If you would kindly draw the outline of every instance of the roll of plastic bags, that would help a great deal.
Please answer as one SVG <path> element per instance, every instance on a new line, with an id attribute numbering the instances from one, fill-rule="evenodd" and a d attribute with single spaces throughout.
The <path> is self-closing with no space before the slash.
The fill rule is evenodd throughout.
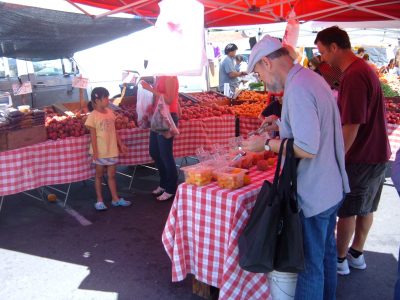
<path id="1" fill-rule="evenodd" d="M 201 75 L 207 62 L 205 47 L 204 16 L 204 6 L 199 2 L 195 0 L 163 0 L 159 3 L 160 9 L 160 13 L 154 28 L 151 50 L 149 54 L 149 63 L 146 72 L 153 75 L 168 75 L 166 76 L 179 75 L 188 76 Z"/>
<path id="2" fill-rule="evenodd" d="M 287 23 L 285 33 L 283 39 L 283 43 L 284 45 L 288 45 L 295 49 L 297 45 L 299 34 L 300 27 L 299 22 L 295 19 L 296 15 L 294 11 L 290 11 L 292 12 L 289 15 L 289 20 Z"/>

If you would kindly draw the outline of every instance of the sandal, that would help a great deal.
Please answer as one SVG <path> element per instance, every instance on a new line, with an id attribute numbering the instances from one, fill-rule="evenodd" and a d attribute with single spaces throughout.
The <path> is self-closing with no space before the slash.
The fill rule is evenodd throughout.
<path id="1" fill-rule="evenodd" d="M 128 201 L 122 198 L 120 198 L 120 199 L 116 201 L 112 201 L 112 206 L 117 207 L 117 206 L 121 206 L 126 207 L 131 205 L 131 201 Z"/>
<path id="2" fill-rule="evenodd" d="M 165 189 L 159 186 L 160 187 L 158 187 L 154 190 L 152 191 L 152 195 L 157 196 L 159 196 L 164 193 Z"/>
<path id="3" fill-rule="evenodd" d="M 95 205 L 95 209 L 99 211 L 102 211 L 107 210 L 107 206 L 102 202 L 96 202 Z"/>
<path id="4" fill-rule="evenodd" d="M 167 201 L 174 198 L 174 194 L 170 194 L 166 192 L 163 193 L 163 194 L 158 197 L 157 198 L 158 201 Z"/>

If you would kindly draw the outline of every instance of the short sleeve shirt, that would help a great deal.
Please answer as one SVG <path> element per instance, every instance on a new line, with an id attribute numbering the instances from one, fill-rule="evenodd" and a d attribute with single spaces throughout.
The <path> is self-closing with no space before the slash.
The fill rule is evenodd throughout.
<path id="1" fill-rule="evenodd" d="M 96 130 L 98 153 L 98 158 L 109 158 L 118 157 L 119 153 L 118 154 L 117 137 L 116 138 L 115 120 L 116 118 L 112 110 L 107 108 L 105 113 L 101 113 L 95 110 L 90 113 L 85 123 L 85 126 L 93 128 Z M 93 154 L 92 144 L 90 144 L 89 154 Z"/>
<path id="2" fill-rule="evenodd" d="M 178 110 L 179 89 L 179 85 L 178 78 L 175 76 L 167 77 L 169 76 L 161 76 L 157 77 L 156 85 L 155 87 L 157 91 L 161 93 L 165 93 L 166 91 L 166 78 L 170 78 L 174 79 L 172 81 L 175 86 L 176 93 L 173 100 L 170 104 L 169 107 L 170 113 L 178 113 L 179 108 Z"/>
<path id="3" fill-rule="evenodd" d="M 384 98 L 379 80 L 373 69 L 362 59 L 357 58 L 344 72 L 341 82 L 338 97 L 338 104 L 341 115 L 342 124 L 360 124 L 356 138 L 346 155 L 346 164 L 356 164 L 360 163 L 369 164 L 376 164 L 388 161 L 390 154 L 390 147 L 388 139 L 385 113 Z"/>
<path id="4" fill-rule="evenodd" d="M 299 161 L 297 172 L 297 185 L 299 205 L 306 217 L 311 217 L 325 211 L 340 202 L 343 198 L 343 194 L 350 191 L 347 176 L 345 169 L 344 145 L 340 117 L 337 105 L 329 86 L 319 74 L 296 64 L 291 69 L 286 79 L 280 128 L 280 138 L 294 138 L 294 144 L 304 151 L 314 155 L 312 159 L 304 158 Z"/>
<path id="5" fill-rule="evenodd" d="M 234 78 L 229 77 L 229 73 L 233 72 L 237 72 L 235 68 L 234 58 L 232 58 L 228 56 L 226 56 L 223 60 L 220 65 L 219 76 L 219 89 L 220 91 L 224 91 L 224 83 L 229 83 L 230 87 L 232 91 L 237 87 L 238 87 L 239 83 L 238 79 L 236 77 Z"/>

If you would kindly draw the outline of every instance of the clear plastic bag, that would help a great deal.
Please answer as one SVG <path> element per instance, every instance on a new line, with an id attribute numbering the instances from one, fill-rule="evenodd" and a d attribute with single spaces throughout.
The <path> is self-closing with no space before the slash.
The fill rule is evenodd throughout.
<path id="1" fill-rule="evenodd" d="M 286 27 L 285 33 L 283 39 L 283 43 L 284 45 L 288 45 L 295 49 L 297 45 L 299 34 L 300 26 L 299 22 L 295 19 L 297 17 L 296 16 L 293 10 L 289 15 L 289 20 Z"/>
<path id="2" fill-rule="evenodd" d="M 141 84 L 139 82 L 138 86 L 137 97 L 137 103 L 136 107 L 138 118 L 138 127 L 143 128 L 150 128 L 151 124 L 151 121 L 153 113 L 153 94 L 149 91 L 143 88 Z"/>
<path id="3" fill-rule="evenodd" d="M 156 75 L 163 75 L 172 76 L 176 75 L 187 76 L 200 76 L 204 71 L 204 67 L 208 62 L 204 45 L 204 8 L 203 4 L 196 0 L 163 0 L 159 2 L 160 12 L 154 27 L 151 45 L 148 52 L 149 64 L 146 70 L 149 74 Z M 160 51 L 160 45 L 162 45 L 162 51 Z"/>
<path id="4" fill-rule="evenodd" d="M 175 123 L 170 114 L 169 105 L 165 103 L 163 96 L 160 96 L 158 99 L 156 107 L 155 107 L 153 115 L 151 119 L 151 130 L 159 133 L 164 135 L 168 137 L 174 136 L 179 134 L 179 131 L 175 124 Z"/>

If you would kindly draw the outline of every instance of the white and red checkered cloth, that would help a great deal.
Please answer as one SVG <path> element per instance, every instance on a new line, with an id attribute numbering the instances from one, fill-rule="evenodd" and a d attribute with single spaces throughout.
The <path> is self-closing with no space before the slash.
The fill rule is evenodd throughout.
<path id="1" fill-rule="evenodd" d="M 50 141 L 26 147 L 0 153 L 0 196 L 14 194 L 43 186 L 76 182 L 88 179 L 94 176 L 94 169 L 88 152 L 89 140 L 89 135 L 78 137 L 70 137 L 62 140 Z M 195 154 L 195 150 L 200 146 L 209 147 L 216 143 L 227 144 L 230 138 L 234 136 L 234 116 L 223 116 L 200 120 L 182 121 L 179 126 L 181 133 L 174 143 L 174 157 L 183 157 Z M 134 165 L 152 162 L 149 152 L 149 129 L 134 128 L 119 130 L 118 134 L 128 147 L 128 152 L 119 157 L 118 165 Z"/>
<path id="2" fill-rule="evenodd" d="M 174 157 L 183 157 L 193 155 L 195 155 L 197 147 L 203 146 L 205 150 L 210 150 L 216 143 L 224 146 L 229 145 L 229 139 L 235 137 L 235 117 L 231 115 L 224 115 L 220 117 L 213 117 L 202 119 L 186 121 L 180 119 L 178 128 L 181 134 L 176 137 L 174 144 Z"/>
<path id="3" fill-rule="evenodd" d="M 63 140 L 53 141 L 49 141 L 26 147 L 0 153 L 0 196 L 13 194 L 48 185 L 68 183 L 88 179 L 94 175 L 94 169 L 90 167 L 90 158 L 88 154 L 89 135 L 79 137 L 71 137 Z"/>
<path id="4" fill-rule="evenodd" d="M 258 129 L 261 125 L 262 121 L 259 119 L 255 117 L 253 117 L 239 116 L 239 135 L 243 136 L 247 136 L 247 135 L 250 131 L 254 131 Z"/>
<path id="5" fill-rule="evenodd" d="M 391 148 L 391 152 L 392 154 L 390 160 L 394 160 L 395 158 L 396 153 L 400 147 L 400 125 L 392 124 L 388 124 L 388 135 L 389 141 Z"/>
<path id="6" fill-rule="evenodd" d="M 266 275 L 247 272 L 241 269 L 238 264 L 238 239 L 248 219 L 264 180 L 273 180 L 274 168 L 266 172 L 252 170 L 250 174 L 252 179 L 251 184 L 236 190 L 221 189 L 214 183 L 201 187 L 183 183 L 179 187 L 162 235 L 162 240 L 166 251 L 172 262 L 172 281 L 176 282 L 184 279 L 189 272 L 202 282 L 220 288 L 219 299 L 268 299 L 270 294 L 268 282 Z"/>

